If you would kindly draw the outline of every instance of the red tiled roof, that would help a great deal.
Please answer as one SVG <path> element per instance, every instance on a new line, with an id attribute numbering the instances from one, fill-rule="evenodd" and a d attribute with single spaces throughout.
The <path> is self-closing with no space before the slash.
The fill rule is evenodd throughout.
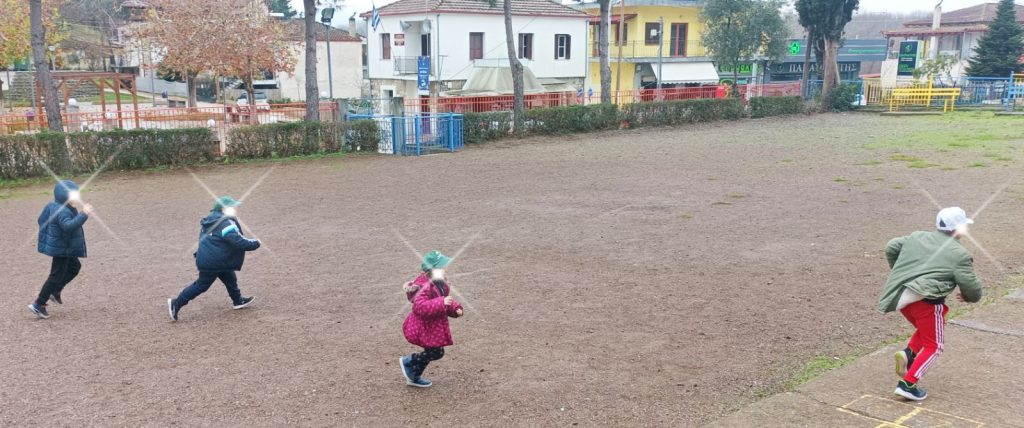
<path id="1" fill-rule="evenodd" d="M 298 19 L 293 19 L 282 22 L 285 37 L 289 40 L 294 41 L 305 41 L 305 27 L 304 20 Z M 361 38 L 352 36 L 345 30 L 336 28 L 332 28 L 330 34 L 330 40 L 333 42 L 361 42 Z M 317 41 L 327 41 L 326 26 L 317 22 L 316 31 L 316 37 Z"/>
<path id="2" fill-rule="evenodd" d="M 985 3 L 979 5 L 963 9 L 956 10 L 942 14 L 941 23 L 943 26 L 948 25 L 955 25 L 986 24 L 994 21 L 999 3 Z M 905 27 L 932 26 L 932 18 L 927 18 L 903 23 Z M 1016 5 L 1016 9 L 1018 22 L 1024 23 L 1024 6 Z"/>
<path id="3" fill-rule="evenodd" d="M 450 13 L 487 14 L 502 15 L 503 11 L 500 0 L 492 8 L 487 0 L 400 0 L 377 9 L 381 16 L 414 14 L 427 12 L 432 13 Z M 512 15 L 523 16 L 559 16 L 579 18 L 590 18 L 586 13 L 550 0 L 511 0 Z M 365 18 L 370 17 L 370 11 L 360 15 Z"/>
<path id="4" fill-rule="evenodd" d="M 965 26 L 967 27 L 958 26 L 954 27 L 950 26 L 944 26 L 937 30 L 933 30 L 929 27 L 923 27 L 907 28 L 891 30 L 887 30 L 881 31 L 883 35 L 889 37 L 927 36 L 934 36 L 954 34 L 972 33 L 977 32 L 987 32 L 989 28 L 985 25 Z"/>

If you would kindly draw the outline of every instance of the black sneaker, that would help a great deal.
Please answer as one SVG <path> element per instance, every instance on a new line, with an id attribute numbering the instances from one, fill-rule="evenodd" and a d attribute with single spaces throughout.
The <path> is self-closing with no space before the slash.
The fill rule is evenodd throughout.
<path id="1" fill-rule="evenodd" d="M 51 294 L 50 298 L 50 302 L 51 301 L 57 304 L 62 305 L 62 300 L 59 292 L 57 293 Z"/>
<path id="2" fill-rule="evenodd" d="M 912 367 L 915 357 L 914 353 L 908 349 L 899 351 L 895 354 L 896 372 L 898 378 L 904 378 L 909 369 Z"/>
<path id="3" fill-rule="evenodd" d="M 915 384 L 911 384 L 902 379 L 894 392 L 897 395 L 913 401 L 922 401 L 927 398 L 927 394 L 925 390 L 919 387 Z"/>
<path id="4" fill-rule="evenodd" d="M 233 309 L 236 310 L 243 309 L 251 305 L 255 298 L 253 297 L 241 297 L 241 299 L 233 305 Z"/>
<path id="5" fill-rule="evenodd" d="M 168 299 L 167 303 L 170 317 L 172 321 L 178 321 L 178 313 L 180 309 L 179 305 L 175 303 L 175 299 Z"/>
<path id="6" fill-rule="evenodd" d="M 29 310 L 35 314 L 39 319 L 48 319 L 50 316 L 46 309 L 46 305 L 38 305 L 34 302 L 28 306 Z"/>

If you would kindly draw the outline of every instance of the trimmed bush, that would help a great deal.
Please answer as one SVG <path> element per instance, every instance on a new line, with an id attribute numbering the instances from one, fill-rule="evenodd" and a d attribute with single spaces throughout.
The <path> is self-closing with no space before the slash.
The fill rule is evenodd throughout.
<path id="1" fill-rule="evenodd" d="M 465 144 L 474 144 L 486 142 L 508 137 L 511 133 L 511 112 L 495 112 L 491 113 L 464 113 L 463 135 Z"/>
<path id="2" fill-rule="evenodd" d="M 723 99 L 703 99 L 647 103 L 629 104 L 622 107 L 622 118 L 633 127 L 678 125 L 680 124 L 697 123 L 725 120 L 737 120 L 742 118 L 746 115 L 742 101 L 735 98 L 727 98 Z"/>
<path id="3" fill-rule="evenodd" d="M 750 107 L 751 117 L 756 118 L 799 114 L 803 113 L 805 108 L 803 99 L 799 96 L 775 96 L 773 97 L 752 97 L 749 103 Z"/>
<path id="4" fill-rule="evenodd" d="M 828 111 L 837 112 L 843 112 L 852 110 L 858 107 L 856 104 L 860 95 L 860 87 L 856 84 L 844 83 L 834 88 L 827 99 L 823 100 L 823 104 Z"/>
<path id="5" fill-rule="evenodd" d="M 57 174 L 72 174 L 92 172 L 102 167 L 113 170 L 141 169 L 169 165 L 192 164 L 213 161 L 215 147 L 211 131 L 204 128 L 190 129 L 154 130 L 147 129 L 126 131 L 120 130 L 106 132 L 60 133 L 45 132 L 27 135 L 0 136 L 0 177 L 10 179 L 47 175 L 47 168 Z"/>
<path id="6" fill-rule="evenodd" d="M 584 106 L 580 105 L 529 110 L 526 111 L 526 124 L 527 134 L 534 135 L 556 135 L 591 132 L 619 128 L 618 108 L 614 105 L 597 104 Z"/>
<path id="7" fill-rule="evenodd" d="M 376 151 L 380 136 L 377 124 L 370 120 L 343 123 L 323 122 L 296 122 L 249 126 L 232 129 L 229 134 L 226 155 L 241 159 L 274 158 L 340 152 L 344 150 L 363 150 Z"/>

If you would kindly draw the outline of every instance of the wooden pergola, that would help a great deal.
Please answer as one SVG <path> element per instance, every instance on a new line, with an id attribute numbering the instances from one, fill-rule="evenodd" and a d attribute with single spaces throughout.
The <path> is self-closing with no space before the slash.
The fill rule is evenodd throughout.
<path id="1" fill-rule="evenodd" d="M 104 72 L 50 72 L 58 90 L 62 93 L 65 117 L 68 117 L 68 101 L 82 83 L 89 81 L 98 87 L 100 96 L 100 102 L 104 115 L 106 111 L 106 100 L 105 89 L 110 88 L 114 89 L 117 106 L 118 127 L 123 128 L 122 104 L 121 99 L 121 89 L 127 89 L 131 91 L 133 109 L 135 113 L 134 118 L 136 129 L 140 126 L 140 120 L 138 112 L 138 99 L 136 87 L 136 75 L 128 73 Z M 45 117 L 42 110 L 42 89 L 39 79 L 36 77 L 37 111 L 37 117 Z"/>

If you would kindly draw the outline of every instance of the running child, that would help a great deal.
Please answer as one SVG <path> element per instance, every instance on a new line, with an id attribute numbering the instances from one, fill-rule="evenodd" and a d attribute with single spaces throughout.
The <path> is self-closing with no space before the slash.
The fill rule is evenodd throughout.
<path id="1" fill-rule="evenodd" d="M 415 353 L 401 357 L 400 364 L 408 385 L 415 387 L 426 388 L 431 386 L 432 382 L 421 377 L 430 362 L 440 360 L 444 355 L 444 347 L 453 345 L 453 341 L 447 317 L 457 318 L 463 316 L 463 309 L 460 303 L 449 297 L 450 289 L 444 270 L 452 260 L 438 251 L 432 251 L 425 256 L 421 264 L 421 273 L 404 287 L 407 297 L 412 303 L 412 310 L 403 324 L 403 333 L 409 343 L 424 348 L 423 352 Z"/>
<path id="2" fill-rule="evenodd" d="M 167 303 L 171 321 L 177 321 L 180 309 L 200 295 L 206 292 L 218 278 L 225 286 L 235 310 L 247 308 L 255 298 L 242 296 L 238 286 L 236 272 L 242 269 L 246 252 L 254 251 L 261 246 L 260 240 L 246 239 L 236 217 L 238 208 L 242 203 L 230 197 L 225 196 L 218 199 L 208 216 L 201 220 L 201 226 L 198 251 L 195 255 L 199 275 L 197 280 L 183 290 L 177 298 L 168 299 Z"/>
<path id="3" fill-rule="evenodd" d="M 894 239 L 888 243 L 885 251 L 888 262 L 892 270 L 877 308 L 883 313 L 899 311 L 916 329 L 906 348 L 895 355 L 897 375 L 901 378 L 895 391 L 896 395 L 915 401 L 922 401 L 928 394 L 916 384 L 932 368 L 943 351 L 945 318 L 948 310 L 944 300 L 959 286 L 958 300 L 974 303 L 981 300 L 983 286 L 973 270 L 973 259 L 959 241 L 967 232 L 967 226 L 974 223 L 960 207 L 942 209 L 937 216 L 936 223 L 937 231 L 919 231 L 907 236 Z"/>
<path id="4" fill-rule="evenodd" d="M 79 259 L 87 257 L 86 242 L 83 227 L 93 211 L 92 206 L 81 201 L 78 185 L 69 179 L 57 183 L 54 189 L 54 200 L 48 203 L 38 219 L 39 230 L 37 248 L 39 253 L 52 257 L 50 273 L 35 301 L 27 308 L 40 319 L 48 319 L 47 302 L 51 301 L 57 304 L 62 304 L 62 291 L 79 273 L 82 266 Z"/>

